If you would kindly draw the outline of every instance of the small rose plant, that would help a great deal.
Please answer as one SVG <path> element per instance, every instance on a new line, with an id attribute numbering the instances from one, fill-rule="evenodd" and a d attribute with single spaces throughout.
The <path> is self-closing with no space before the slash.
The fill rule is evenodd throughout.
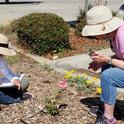
<path id="1" fill-rule="evenodd" d="M 68 82 L 65 80 L 61 80 L 58 85 L 60 89 L 65 90 L 67 88 Z"/>
<path id="2" fill-rule="evenodd" d="M 95 77 L 93 77 L 85 73 L 80 74 L 76 72 L 78 71 L 74 70 L 71 70 L 67 72 L 66 72 L 64 76 L 64 80 L 61 80 L 58 85 L 59 85 L 59 88 L 63 90 L 67 89 L 68 83 L 69 85 L 73 85 L 77 84 L 77 89 L 82 91 L 91 90 L 94 86 L 94 84 L 100 85 L 100 79 L 99 79 Z M 99 86 L 100 87 L 96 87 L 96 92 L 97 94 L 101 94 L 101 87 Z"/>

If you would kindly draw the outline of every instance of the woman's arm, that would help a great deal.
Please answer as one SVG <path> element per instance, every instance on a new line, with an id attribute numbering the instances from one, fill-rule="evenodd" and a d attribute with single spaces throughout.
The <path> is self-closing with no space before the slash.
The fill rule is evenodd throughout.
<path id="1" fill-rule="evenodd" d="M 17 86 L 18 88 L 19 90 L 20 88 L 20 81 L 18 77 L 10 70 L 5 61 L 3 57 L 0 57 L 0 71 L 5 77 L 6 78 L 11 82 Z"/>
<path id="2" fill-rule="evenodd" d="M 116 67 L 123 69 L 124 69 L 124 60 L 120 60 L 116 58 L 112 58 L 109 56 L 99 54 L 96 56 L 94 56 L 90 57 L 94 60 L 93 61 L 99 62 L 97 63 L 102 63 L 111 64 Z M 124 59 L 124 55 L 123 53 L 123 57 Z"/>
<path id="3" fill-rule="evenodd" d="M 10 81 L 14 78 L 13 77 L 17 76 L 10 70 L 3 57 L 0 57 L 0 71 L 4 76 L 6 78 Z"/>
<path id="4" fill-rule="evenodd" d="M 111 64 L 119 68 L 124 69 L 124 53 L 123 56 L 123 60 L 121 60 L 113 58 L 111 60 Z"/>

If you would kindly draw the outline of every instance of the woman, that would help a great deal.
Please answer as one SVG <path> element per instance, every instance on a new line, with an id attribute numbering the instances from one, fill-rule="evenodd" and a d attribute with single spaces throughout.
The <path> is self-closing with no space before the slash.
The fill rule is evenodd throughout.
<path id="1" fill-rule="evenodd" d="M 0 35 L 0 72 L 5 76 L 0 78 L 0 103 L 10 103 L 19 102 L 20 100 L 20 98 L 22 94 L 28 87 L 29 83 L 23 76 L 24 76 L 23 74 L 19 75 L 13 73 L 9 68 L 6 63 L 4 59 L 4 56 L 12 56 L 16 55 L 16 53 L 11 47 L 10 49 L 10 44 L 7 37 L 5 35 L 1 34 Z M 14 94 L 13 95 L 11 95 L 15 97 L 11 97 L 10 94 Z M 14 87 L 13 91 L 12 88 L 12 87 Z M 19 94 L 19 98 L 18 96 Z"/>
<path id="2" fill-rule="evenodd" d="M 101 75 L 101 85 L 102 91 L 100 99 L 104 104 L 104 114 L 103 114 L 101 119 L 96 119 L 96 124 L 115 124 L 116 122 L 116 120 L 113 114 L 114 112 L 114 108 L 116 101 L 116 97 L 117 87 L 121 87 L 120 88 L 124 87 L 124 27 L 123 20 L 120 19 L 112 16 L 112 12 L 108 7 L 104 6 L 98 6 L 91 8 L 87 13 L 86 17 L 87 23 L 87 25 L 83 28 L 82 33 L 83 36 L 94 36 L 99 39 L 108 38 L 113 42 L 111 42 L 115 55 L 113 56 L 108 56 L 95 53 L 95 54 L 91 56 L 92 61 L 89 67 L 90 68 L 96 71 L 100 67 L 105 67 L 102 72 Z M 97 63 L 98 65 L 96 66 L 92 66 Z"/>

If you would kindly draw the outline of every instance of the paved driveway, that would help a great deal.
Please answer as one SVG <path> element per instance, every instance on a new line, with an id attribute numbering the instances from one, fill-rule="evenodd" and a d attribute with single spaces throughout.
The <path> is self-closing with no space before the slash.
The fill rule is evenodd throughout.
<path id="1" fill-rule="evenodd" d="M 80 8 L 82 9 L 84 8 L 84 4 L 85 0 L 40 0 L 43 1 L 39 4 L 33 3 L 35 4 L 0 4 L 0 22 L 1 24 L 6 23 L 10 22 L 9 21 L 25 15 L 30 13 L 37 12 L 48 12 L 55 13 L 60 16 L 64 18 L 67 21 L 71 21 L 76 20 L 76 19 L 79 14 L 79 10 Z M 111 9 L 117 10 L 121 4 L 123 4 L 122 0 L 108 0 L 108 7 L 109 5 Z"/>

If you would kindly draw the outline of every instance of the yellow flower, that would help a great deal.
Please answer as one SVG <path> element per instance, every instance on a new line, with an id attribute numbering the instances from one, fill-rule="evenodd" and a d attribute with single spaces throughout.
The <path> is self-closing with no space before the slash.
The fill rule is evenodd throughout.
<path id="1" fill-rule="evenodd" d="M 99 80 L 95 77 L 91 78 L 95 81 Z"/>
<path id="2" fill-rule="evenodd" d="M 101 81 L 97 78 L 95 77 L 91 78 L 93 79 L 95 83 L 99 83 Z"/>
<path id="3" fill-rule="evenodd" d="M 88 74 L 84 73 L 81 75 L 85 78 L 88 78 L 89 77 Z"/>
<path id="4" fill-rule="evenodd" d="M 69 72 L 73 73 L 77 71 L 76 70 L 72 70 Z"/>
<path id="5" fill-rule="evenodd" d="M 77 71 L 74 70 L 71 70 L 71 71 L 66 72 L 64 76 L 64 78 L 68 79 L 73 77 L 73 73 Z"/>
<path id="6" fill-rule="evenodd" d="M 64 78 L 68 79 L 72 77 L 71 75 L 65 75 Z"/>
<path id="7" fill-rule="evenodd" d="M 78 74 L 77 73 L 76 78 L 80 78 L 81 76 L 82 75 Z"/>
<path id="8" fill-rule="evenodd" d="M 92 84 L 94 82 L 91 80 L 86 80 L 86 84 Z"/>
<path id="9" fill-rule="evenodd" d="M 97 87 L 96 89 L 96 93 L 99 94 L 101 94 L 102 90 L 101 87 Z"/>

